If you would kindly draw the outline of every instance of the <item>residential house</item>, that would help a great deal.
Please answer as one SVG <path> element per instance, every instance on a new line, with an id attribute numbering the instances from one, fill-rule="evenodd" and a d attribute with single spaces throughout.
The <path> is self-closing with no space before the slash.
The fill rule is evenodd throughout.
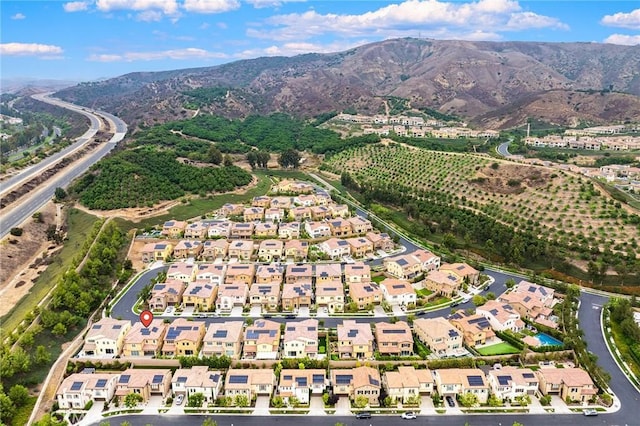
<path id="1" fill-rule="evenodd" d="M 401 254 L 403 255 L 385 258 L 383 262 L 385 269 L 388 273 L 401 279 L 411 279 L 416 277 L 422 273 L 422 265 L 418 259 L 410 254 Z"/>
<path id="2" fill-rule="evenodd" d="M 327 221 L 328 224 L 334 237 L 344 237 L 352 235 L 352 230 L 351 223 L 345 219 L 339 218 L 335 218 L 337 219 L 332 219 Z"/>
<path id="3" fill-rule="evenodd" d="M 462 333 L 464 343 L 469 347 L 473 347 L 493 342 L 496 337 L 489 321 L 482 315 L 478 313 L 472 314 L 468 314 L 463 310 L 458 310 L 449 317 L 449 322 L 457 328 Z"/>
<path id="4" fill-rule="evenodd" d="M 310 282 L 305 282 L 287 283 L 283 285 L 282 298 L 282 311 L 291 311 L 296 310 L 302 307 L 311 307 L 313 300 L 313 296 L 312 283 Z"/>
<path id="5" fill-rule="evenodd" d="M 160 354 L 163 341 L 168 325 L 164 323 L 162 319 L 154 319 L 147 328 L 140 322 L 135 322 L 131 329 L 127 333 L 124 339 L 122 355 L 125 357 L 156 356 Z"/>
<path id="6" fill-rule="evenodd" d="M 219 286 L 218 295 L 216 302 L 216 307 L 218 311 L 230 311 L 234 306 L 244 307 L 249 293 L 249 286 L 243 282 L 239 281 L 234 283 L 226 283 Z"/>
<path id="7" fill-rule="evenodd" d="M 332 314 L 338 312 L 343 312 L 345 300 L 343 283 L 339 280 L 333 281 L 324 281 L 316 283 L 316 292 L 315 290 L 316 303 L 318 307 L 323 307 L 327 308 L 328 312 Z"/>
<path id="8" fill-rule="evenodd" d="M 310 238 L 315 239 L 327 237 L 331 236 L 331 230 L 329 226 L 326 222 L 310 221 L 304 222 L 304 228 L 306 232 Z"/>
<path id="9" fill-rule="evenodd" d="M 264 211 L 265 209 L 261 207 L 248 207 L 250 208 L 245 208 L 243 212 L 243 220 L 246 222 L 262 221 L 264 217 Z"/>
<path id="10" fill-rule="evenodd" d="M 145 262 L 163 261 L 170 257 L 173 252 L 173 245 L 167 241 L 160 241 L 162 242 L 157 242 L 145 244 L 141 252 L 142 261 Z"/>
<path id="11" fill-rule="evenodd" d="M 285 210 L 282 208 L 269 208 L 265 210 L 265 221 L 268 221 L 276 223 L 283 221 L 285 218 Z"/>
<path id="12" fill-rule="evenodd" d="M 489 300 L 484 305 L 476 307 L 476 313 L 484 316 L 489 322 L 494 330 L 499 331 L 504 331 L 509 330 L 513 332 L 519 332 L 524 328 L 525 324 L 521 319 L 520 315 L 512 306 L 507 303 L 500 302 L 496 300 Z"/>
<path id="13" fill-rule="evenodd" d="M 207 281 L 219 285 L 223 283 L 224 281 L 226 270 L 226 264 L 219 264 L 203 263 L 197 265 L 195 277 L 196 281 Z"/>
<path id="14" fill-rule="evenodd" d="M 176 239 L 181 238 L 183 235 L 187 225 L 187 222 L 183 221 L 171 220 L 164 223 L 161 233 L 169 238 Z"/>
<path id="15" fill-rule="evenodd" d="M 331 213 L 330 216 L 334 218 L 339 217 L 345 218 L 350 216 L 349 207 L 345 204 L 331 204 L 329 207 Z M 312 211 L 313 213 L 313 209 L 312 207 Z"/>
<path id="16" fill-rule="evenodd" d="M 178 318 L 171 323 L 165 335 L 161 353 L 165 356 L 193 356 L 198 355 L 202 340 L 206 331 L 206 323 L 201 321 L 189 321 L 184 318 Z"/>
<path id="17" fill-rule="evenodd" d="M 208 238 L 229 238 L 231 231 L 232 222 L 225 220 L 221 220 L 219 221 L 213 221 L 209 224 L 208 233 Z"/>
<path id="18" fill-rule="evenodd" d="M 347 395 L 350 399 L 354 400 L 358 397 L 363 396 L 367 398 L 370 406 L 378 406 L 381 387 L 381 381 L 379 371 L 374 368 L 365 366 L 349 369 L 331 369 L 331 383 L 334 395 Z"/>
<path id="19" fill-rule="evenodd" d="M 507 399 L 513 402 L 516 397 L 527 395 L 533 396 L 537 393 L 539 386 L 539 379 L 530 368 L 519 368 L 507 366 L 503 366 L 499 368 L 490 370 L 487 375 L 487 380 L 491 389 L 491 393 L 495 395 L 501 400 Z"/>
<path id="20" fill-rule="evenodd" d="M 319 221 L 332 218 L 332 212 L 329 207 L 320 205 L 316 206 L 310 207 L 311 214 L 311 218 L 315 221 Z"/>
<path id="21" fill-rule="evenodd" d="M 87 357 L 106 357 L 113 358 L 117 356 L 121 353 L 125 336 L 131 327 L 131 322 L 128 320 L 118 320 L 107 317 L 101 319 L 92 325 L 85 337 L 85 342 L 82 351 L 83 355 Z"/>
<path id="22" fill-rule="evenodd" d="M 452 357 L 464 355 L 466 352 L 463 348 L 463 338 L 461 333 L 450 323 L 445 319 L 441 317 L 427 319 L 422 318 L 414 320 L 413 326 L 416 336 L 436 355 L 440 357 Z"/>
<path id="23" fill-rule="evenodd" d="M 229 246 L 229 242 L 225 239 L 216 239 L 214 240 L 206 240 L 203 244 L 202 259 L 209 261 L 217 259 L 224 259 L 228 254 Z"/>
<path id="24" fill-rule="evenodd" d="M 404 280 L 389 278 L 385 278 L 380 284 L 385 300 L 391 305 L 398 305 L 407 307 L 411 305 L 415 306 L 417 296 L 414 288 L 408 281 Z"/>
<path id="25" fill-rule="evenodd" d="M 270 239 L 261 242 L 259 246 L 258 256 L 261 261 L 269 262 L 274 261 L 280 260 L 283 256 L 284 243 L 280 240 Z"/>
<path id="26" fill-rule="evenodd" d="M 340 264 L 336 263 L 330 263 L 326 264 L 324 263 L 322 264 L 316 264 L 315 269 L 315 273 L 316 283 L 342 281 L 342 268 Z"/>
<path id="27" fill-rule="evenodd" d="M 172 371 L 168 369 L 137 369 L 129 368 L 121 373 L 117 381 L 115 394 L 119 401 L 119 405 L 123 405 L 125 399 L 128 394 L 135 393 L 141 395 L 143 404 L 147 403 L 152 395 L 158 395 L 164 398 L 170 394 Z"/>
<path id="28" fill-rule="evenodd" d="M 291 197 L 280 196 L 278 197 L 274 197 L 271 202 L 270 206 L 271 208 L 286 209 L 290 209 L 293 205 L 291 198 Z"/>
<path id="29" fill-rule="evenodd" d="M 255 237 L 260 238 L 270 238 L 278 236 L 278 225 L 268 222 L 260 222 L 255 225 L 254 232 Z"/>
<path id="30" fill-rule="evenodd" d="M 223 376 L 221 371 L 211 371 L 208 366 L 193 366 L 190 368 L 181 368 L 176 370 L 171 381 L 172 389 L 174 395 L 183 395 L 187 400 L 192 394 L 201 393 L 204 397 L 204 402 L 209 403 L 215 402 L 221 392 Z"/>
<path id="31" fill-rule="evenodd" d="M 510 304 L 523 318 L 528 318 L 537 321 L 544 321 L 544 325 L 555 327 L 558 325 L 548 320 L 552 315 L 552 308 L 554 304 L 554 290 L 525 281 L 521 281 L 512 291 L 500 295 L 497 300 L 501 302 Z"/>
<path id="32" fill-rule="evenodd" d="M 375 333 L 377 345 L 377 349 L 381 356 L 412 356 L 414 343 L 412 333 L 408 324 L 404 321 L 400 321 L 395 323 L 379 322 L 375 324 Z"/>
<path id="33" fill-rule="evenodd" d="M 227 372 L 225 380 L 224 392 L 226 396 L 234 398 L 239 395 L 247 396 L 248 401 L 252 401 L 255 396 L 262 395 L 270 397 L 273 392 L 276 385 L 276 378 L 273 369 L 238 369 L 230 368 Z"/>
<path id="34" fill-rule="evenodd" d="M 186 226 L 184 233 L 184 238 L 189 239 L 200 240 L 204 240 L 208 235 L 208 224 L 204 222 L 196 221 L 198 222 L 191 223 Z"/>
<path id="35" fill-rule="evenodd" d="M 277 311 L 280 303 L 280 282 L 265 282 L 263 283 L 256 283 L 252 285 L 249 291 L 249 301 L 252 306 L 261 306 L 263 311 Z"/>
<path id="36" fill-rule="evenodd" d="M 329 205 L 332 201 L 331 197 L 327 192 L 320 190 L 315 193 L 316 205 Z"/>
<path id="37" fill-rule="evenodd" d="M 551 308 L 555 303 L 555 290 L 551 288 L 532 283 L 524 280 L 521 280 L 513 289 L 513 291 L 526 294 L 531 296 L 535 296 L 543 305 L 543 306 Z"/>
<path id="38" fill-rule="evenodd" d="M 314 188 L 313 186 L 309 184 L 304 182 L 285 179 L 281 181 L 272 187 L 272 191 L 278 193 L 284 193 L 305 194 L 312 193 Z"/>
<path id="39" fill-rule="evenodd" d="M 285 277 L 285 282 L 291 284 L 291 283 L 306 282 L 311 282 L 313 277 L 313 265 L 305 263 L 306 264 L 287 264 L 286 268 Z M 317 267 L 320 265 L 316 265 L 316 269 Z"/>
<path id="40" fill-rule="evenodd" d="M 183 294 L 183 303 L 185 307 L 192 307 L 197 308 L 197 310 L 201 312 L 213 310 L 218 290 L 218 284 L 205 280 L 197 280 L 188 284 L 186 289 Z"/>
<path id="41" fill-rule="evenodd" d="M 236 216 L 242 215 L 245 207 L 241 204 L 225 203 L 218 211 L 218 215 L 223 217 Z"/>
<path id="42" fill-rule="evenodd" d="M 293 200 L 294 204 L 299 206 L 310 207 L 316 205 L 316 199 L 315 195 L 311 194 L 301 194 L 293 198 Z"/>
<path id="43" fill-rule="evenodd" d="M 355 258 L 362 258 L 368 255 L 373 253 L 374 249 L 373 247 L 373 243 L 366 238 L 362 237 L 357 237 L 353 238 L 349 238 L 346 240 L 350 247 L 351 255 Z"/>
<path id="44" fill-rule="evenodd" d="M 234 222 L 231 224 L 230 235 L 229 233 L 231 239 L 245 239 L 243 240 L 249 239 L 253 236 L 255 225 L 255 223 L 251 222 Z"/>
<path id="45" fill-rule="evenodd" d="M 280 223 L 278 229 L 278 237 L 282 239 L 296 239 L 300 237 L 300 222 L 289 222 L 287 223 Z"/>
<path id="46" fill-rule="evenodd" d="M 349 293 L 348 294 L 352 301 L 356 303 L 359 309 L 364 309 L 368 306 L 376 304 L 380 304 L 383 299 L 383 294 L 378 284 L 371 282 L 366 283 L 364 282 L 353 282 L 348 284 Z"/>
<path id="47" fill-rule="evenodd" d="M 175 279 L 187 283 L 193 280 L 195 276 L 196 269 L 193 263 L 178 262 L 170 265 L 167 271 L 166 276 L 167 280 Z"/>
<path id="48" fill-rule="evenodd" d="M 461 288 L 462 284 L 461 280 L 459 280 L 457 276 L 441 271 L 436 270 L 428 272 L 423 283 L 423 286 L 437 294 L 439 294 L 451 298 L 455 296 Z"/>
<path id="49" fill-rule="evenodd" d="M 355 215 L 357 216 L 352 217 L 346 220 L 351 224 L 353 234 L 362 235 L 367 233 L 373 231 L 373 227 L 371 221 L 361 216 Z"/>
<path id="50" fill-rule="evenodd" d="M 225 279 L 225 283 L 236 283 L 240 282 L 244 283 L 249 286 L 253 284 L 255 276 L 256 266 L 255 264 L 239 264 L 229 264 L 227 267 L 227 271 Z"/>
<path id="51" fill-rule="evenodd" d="M 318 355 L 318 320 L 314 319 L 309 319 L 301 321 L 290 321 L 286 323 L 284 334 L 283 358 L 307 358 L 315 359 Z"/>
<path id="52" fill-rule="evenodd" d="M 201 241 L 193 240 L 180 240 L 176 245 L 174 249 L 173 256 L 175 258 L 181 259 L 192 258 L 197 258 L 203 250 L 203 245 Z"/>
<path id="53" fill-rule="evenodd" d="M 244 334 L 243 358 L 248 359 L 277 359 L 280 343 L 280 324 L 273 321 L 262 319 L 258 319 L 251 325 L 246 327 Z"/>
<path id="54" fill-rule="evenodd" d="M 294 220 L 299 222 L 303 222 L 307 220 L 311 220 L 312 216 L 310 207 L 295 207 L 289 210 L 289 217 Z"/>
<path id="55" fill-rule="evenodd" d="M 59 408 L 64 409 L 78 409 L 82 410 L 89 402 L 100 401 L 110 401 L 114 394 L 116 385 L 119 375 L 115 374 L 99 373 L 85 374 L 87 373 L 75 373 L 65 378 L 56 391 L 56 398 Z"/>
<path id="56" fill-rule="evenodd" d="M 460 263 L 446 264 L 447 263 L 440 265 L 440 271 L 449 274 L 456 276 L 461 282 L 465 282 L 469 284 L 474 285 L 478 284 L 480 274 L 477 270 L 465 263 Z"/>
<path id="57" fill-rule="evenodd" d="M 373 356 L 373 335 L 370 324 L 366 323 L 358 323 L 353 320 L 343 320 L 342 324 L 337 324 L 338 344 L 338 351 L 341 359 L 344 358 L 371 359 Z"/>
<path id="58" fill-rule="evenodd" d="M 339 259 L 345 256 L 350 255 L 351 251 L 350 245 L 346 240 L 337 238 L 331 238 L 319 244 L 318 246 L 321 251 L 327 255 L 332 259 Z"/>
<path id="59" fill-rule="evenodd" d="M 227 356 L 233 359 L 239 359 L 241 354 L 243 334 L 243 321 L 227 321 L 219 323 L 210 323 L 203 339 L 202 356 Z"/>
<path id="60" fill-rule="evenodd" d="M 370 266 L 362 262 L 358 262 L 351 264 L 346 264 L 344 268 L 345 283 L 362 282 L 371 282 L 371 270 Z"/>
<path id="61" fill-rule="evenodd" d="M 286 241 L 284 245 L 284 254 L 285 258 L 290 259 L 294 261 L 301 261 L 306 259 L 308 254 L 309 248 L 309 242 L 295 239 Z"/>
<path id="62" fill-rule="evenodd" d="M 278 388 L 278 395 L 288 402 L 289 397 L 295 397 L 300 404 L 309 404 L 311 394 L 315 394 L 322 395 L 327 387 L 328 381 L 326 377 L 325 369 L 306 369 L 302 370 L 294 369 L 283 369 L 280 373 L 280 378 Z"/>
<path id="63" fill-rule="evenodd" d="M 178 306 L 182 303 L 182 299 L 186 286 L 185 282 L 175 279 L 168 279 L 163 283 L 157 283 L 152 287 L 151 294 L 149 301 L 149 308 L 153 311 L 164 311 L 169 306 Z"/>
<path id="64" fill-rule="evenodd" d="M 246 241 L 240 240 L 233 240 L 229 242 L 228 254 L 230 259 L 246 260 L 250 260 L 252 258 L 254 251 L 254 242 L 250 240 Z"/>
<path id="65" fill-rule="evenodd" d="M 283 282 L 284 276 L 284 267 L 277 265 L 270 265 L 260 265 L 257 267 L 256 278 L 256 283 L 269 283 L 273 282 L 278 284 Z"/>
<path id="66" fill-rule="evenodd" d="M 455 398 L 458 395 L 463 395 L 467 393 L 471 393 L 476 395 L 480 404 L 484 404 L 488 401 L 489 393 L 489 386 L 485 378 L 484 372 L 480 369 L 473 368 L 471 369 L 452 368 L 448 369 L 439 369 L 434 371 L 435 386 L 440 396 L 451 396 Z"/>
<path id="67" fill-rule="evenodd" d="M 427 369 L 420 369 L 416 370 L 413 366 L 399 366 L 397 371 L 386 371 L 383 375 L 382 380 L 382 384 L 389 396 L 402 403 L 406 403 L 420 396 L 420 394 L 425 394 L 429 395 L 433 393 L 434 380 L 431 371 Z"/>
<path id="68" fill-rule="evenodd" d="M 270 206 L 271 202 L 271 197 L 267 196 L 257 196 L 252 199 L 252 206 L 255 207 L 267 208 Z"/>
<path id="69" fill-rule="evenodd" d="M 382 250 L 386 252 L 393 251 L 395 244 L 390 236 L 386 233 L 367 232 L 365 236 L 371 241 L 373 245 L 375 250 Z"/>
<path id="70" fill-rule="evenodd" d="M 419 249 L 412 252 L 412 256 L 420 262 L 422 266 L 422 271 L 426 272 L 438 269 L 441 265 L 441 259 L 437 256 L 431 252 L 423 249 Z"/>
<path id="71" fill-rule="evenodd" d="M 597 389 L 589 375 L 585 370 L 576 367 L 570 368 L 558 368 L 553 367 L 549 368 L 542 368 L 535 372 L 539 380 L 539 389 L 543 395 L 557 395 L 563 400 L 575 401 L 585 403 L 591 400 L 597 393 Z"/>

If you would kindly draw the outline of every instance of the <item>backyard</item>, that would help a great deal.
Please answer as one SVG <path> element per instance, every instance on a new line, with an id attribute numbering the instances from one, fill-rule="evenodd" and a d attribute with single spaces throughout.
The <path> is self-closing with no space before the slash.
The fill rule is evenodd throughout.
<path id="1" fill-rule="evenodd" d="M 484 356 L 491 356 L 496 355 L 513 354 L 521 352 L 516 348 L 510 344 L 506 342 L 502 342 L 497 344 L 480 348 L 476 348 L 477 352 Z"/>

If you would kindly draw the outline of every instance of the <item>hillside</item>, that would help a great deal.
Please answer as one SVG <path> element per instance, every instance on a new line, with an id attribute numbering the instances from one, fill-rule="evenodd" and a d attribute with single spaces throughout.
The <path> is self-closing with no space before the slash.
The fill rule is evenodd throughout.
<path id="1" fill-rule="evenodd" d="M 515 116 L 497 119 L 486 117 L 480 121 L 497 128 L 522 123 L 522 118 L 539 114 L 539 103 L 544 103 L 543 113 L 552 116 L 557 124 L 570 124 L 579 120 L 602 124 L 614 118 L 640 120 L 640 46 L 624 46 L 587 43 L 481 42 L 411 39 L 395 39 L 370 44 L 334 54 L 308 54 L 291 57 L 271 57 L 239 61 L 214 67 L 151 73 L 134 73 L 101 82 L 86 83 L 57 92 L 57 96 L 66 100 L 115 112 L 131 124 L 150 123 L 154 120 L 165 121 L 193 114 L 183 108 L 195 99 L 185 93 L 201 87 L 214 88 L 220 94 L 199 108 L 229 117 L 243 117 L 253 113 L 263 114 L 281 111 L 304 117 L 352 107 L 363 113 L 383 112 L 381 95 L 407 98 L 413 108 L 430 107 L 469 118 L 481 117 L 499 108 Z M 591 106 L 588 111 L 565 107 L 567 98 L 556 94 L 569 90 L 595 91 L 582 95 Z M 607 102 L 595 101 L 603 90 L 621 93 L 606 93 Z M 624 103 L 617 99 L 626 96 Z M 514 104 L 520 109 L 512 111 Z"/>

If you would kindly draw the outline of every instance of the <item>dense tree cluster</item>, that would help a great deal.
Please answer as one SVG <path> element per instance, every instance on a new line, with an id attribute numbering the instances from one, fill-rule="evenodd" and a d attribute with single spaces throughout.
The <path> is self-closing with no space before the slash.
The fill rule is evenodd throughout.
<path id="1" fill-rule="evenodd" d="M 634 321 L 634 311 L 632 307 L 632 302 L 628 299 L 612 299 L 609 308 L 611 321 L 620 332 L 625 344 L 628 348 L 628 353 L 634 363 L 640 367 L 640 326 Z"/>
<path id="2" fill-rule="evenodd" d="M 151 205 L 163 200 L 169 200 L 177 198 L 187 193 L 225 192 L 247 184 L 252 180 L 250 174 L 240 168 L 233 166 L 218 168 L 201 168 L 177 162 L 173 151 L 158 151 L 151 147 L 143 148 L 119 152 L 93 166 L 91 171 L 76 183 L 71 190 L 80 197 L 81 204 L 94 209 L 113 209 Z"/>

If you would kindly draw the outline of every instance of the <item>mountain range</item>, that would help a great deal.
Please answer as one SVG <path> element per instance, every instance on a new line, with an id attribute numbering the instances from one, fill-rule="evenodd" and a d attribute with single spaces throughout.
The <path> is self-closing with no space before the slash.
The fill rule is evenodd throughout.
<path id="1" fill-rule="evenodd" d="M 144 73 L 132 73 L 98 82 L 84 83 L 60 91 L 55 95 L 68 101 L 113 112 L 131 124 L 149 124 L 188 117 L 194 114 L 184 106 L 231 117 L 236 117 L 280 111 L 303 117 L 310 117 L 326 112 L 353 109 L 360 113 L 369 114 L 384 112 L 385 99 L 401 99 L 408 107 L 418 109 L 429 108 L 464 118 L 477 126 L 500 129 L 521 125 L 529 118 L 566 126 L 631 121 L 640 121 L 640 47 L 593 43 L 488 42 L 404 38 L 372 43 L 342 52 L 326 54 L 307 54 L 290 57 L 266 57 L 238 61 L 213 67 Z M 193 107 L 192 91 L 199 88 L 216 88 L 218 95 Z"/>

